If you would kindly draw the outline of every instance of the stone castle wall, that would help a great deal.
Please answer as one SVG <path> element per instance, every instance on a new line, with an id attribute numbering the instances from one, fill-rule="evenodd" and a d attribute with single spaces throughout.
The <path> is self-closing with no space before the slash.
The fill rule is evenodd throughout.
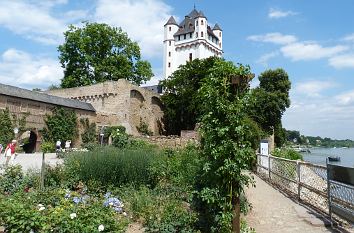
<path id="1" fill-rule="evenodd" d="M 121 125 L 126 127 L 127 133 L 134 135 L 139 135 L 137 128 L 141 122 L 148 124 L 149 128 L 153 133 L 155 135 L 160 135 L 163 129 L 162 124 L 163 111 L 161 102 L 158 94 L 132 84 L 128 81 L 123 79 L 116 81 L 109 81 L 89 86 L 52 90 L 48 91 L 47 94 L 68 98 L 75 99 L 89 103 L 95 108 L 97 116 L 96 119 L 96 123 L 98 127 L 111 125 Z"/>
<path id="2" fill-rule="evenodd" d="M 17 119 L 21 119 L 24 116 L 26 116 L 26 128 L 34 132 L 37 136 L 36 150 L 38 151 L 42 139 L 41 138 L 40 130 L 42 130 L 45 126 L 44 120 L 46 115 L 51 114 L 53 109 L 56 105 L 20 98 L 13 96 L 0 95 L 0 109 L 4 109 L 8 108 L 11 115 L 15 115 Z M 90 122 L 94 122 L 96 118 L 95 112 L 78 109 L 68 108 L 71 110 L 75 111 L 77 115 L 78 119 L 85 118 L 89 118 Z M 83 130 L 80 124 L 79 126 L 79 132 L 78 136 L 74 142 L 73 141 L 73 146 L 80 146 L 81 138 L 81 134 Z"/>

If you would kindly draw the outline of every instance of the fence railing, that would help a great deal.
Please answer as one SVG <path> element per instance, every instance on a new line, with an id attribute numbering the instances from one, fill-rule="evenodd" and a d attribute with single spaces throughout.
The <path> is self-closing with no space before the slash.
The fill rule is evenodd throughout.
<path id="1" fill-rule="evenodd" d="M 271 156 L 257 154 L 257 173 L 263 178 L 268 180 L 288 193 L 324 212 L 331 215 L 328 202 L 330 199 L 332 203 L 336 203 L 341 207 L 354 213 L 354 188 L 353 186 L 331 181 L 327 182 L 327 167 L 306 162 L 301 161 L 297 161 Z M 330 194 L 331 199 L 327 198 Z M 328 187 L 330 187 L 330 193 L 328 188 Z"/>

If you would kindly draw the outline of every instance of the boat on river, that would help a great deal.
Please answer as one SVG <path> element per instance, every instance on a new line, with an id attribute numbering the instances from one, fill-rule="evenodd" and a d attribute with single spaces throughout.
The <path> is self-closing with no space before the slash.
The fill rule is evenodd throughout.
<path id="1" fill-rule="evenodd" d="M 329 162 L 339 162 L 340 161 L 340 157 L 338 156 L 329 156 L 328 159 Z"/>

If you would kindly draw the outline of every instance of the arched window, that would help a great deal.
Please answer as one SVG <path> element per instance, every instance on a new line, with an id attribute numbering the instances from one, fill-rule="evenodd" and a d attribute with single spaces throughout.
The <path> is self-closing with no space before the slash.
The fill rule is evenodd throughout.
<path id="1" fill-rule="evenodd" d="M 201 21 L 201 25 L 204 25 L 204 21 L 202 19 Z"/>
<path id="2" fill-rule="evenodd" d="M 196 26 L 198 26 L 198 21 L 196 21 Z"/>
<path id="3" fill-rule="evenodd" d="M 171 67 L 171 63 L 169 61 L 168 65 L 169 69 Z"/>
<path id="4" fill-rule="evenodd" d="M 203 32 L 201 32 L 201 37 L 203 37 Z"/>
<path id="5" fill-rule="evenodd" d="M 198 38 L 198 32 L 196 32 L 196 38 Z"/>
<path id="6" fill-rule="evenodd" d="M 171 52 L 168 53 L 169 57 L 171 57 Z"/>
<path id="7" fill-rule="evenodd" d="M 169 46 L 171 46 L 171 41 L 169 41 Z"/>
<path id="8" fill-rule="evenodd" d="M 171 27 L 169 27 L 169 31 L 171 31 Z"/>
<path id="9" fill-rule="evenodd" d="M 219 37 L 221 37 L 221 32 L 219 32 Z"/>

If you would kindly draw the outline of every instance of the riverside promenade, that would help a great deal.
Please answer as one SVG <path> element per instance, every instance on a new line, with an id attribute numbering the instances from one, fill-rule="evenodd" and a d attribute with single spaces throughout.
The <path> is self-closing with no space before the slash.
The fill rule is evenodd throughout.
<path id="1" fill-rule="evenodd" d="M 293 200 L 287 197 L 282 193 L 261 179 L 257 175 L 253 175 L 255 180 L 256 187 L 249 187 L 246 191 L 246 195 L 252 206 L 251 211 L 245 217 L 249 226 L 255 229 L 257 233 L 305 233 L 342 232 L 354 232 L 354 229 L 346 230 L 342 230 L 332 229 L 328 221 L 327 221 L 315 212 L 297 203 Z"/>

